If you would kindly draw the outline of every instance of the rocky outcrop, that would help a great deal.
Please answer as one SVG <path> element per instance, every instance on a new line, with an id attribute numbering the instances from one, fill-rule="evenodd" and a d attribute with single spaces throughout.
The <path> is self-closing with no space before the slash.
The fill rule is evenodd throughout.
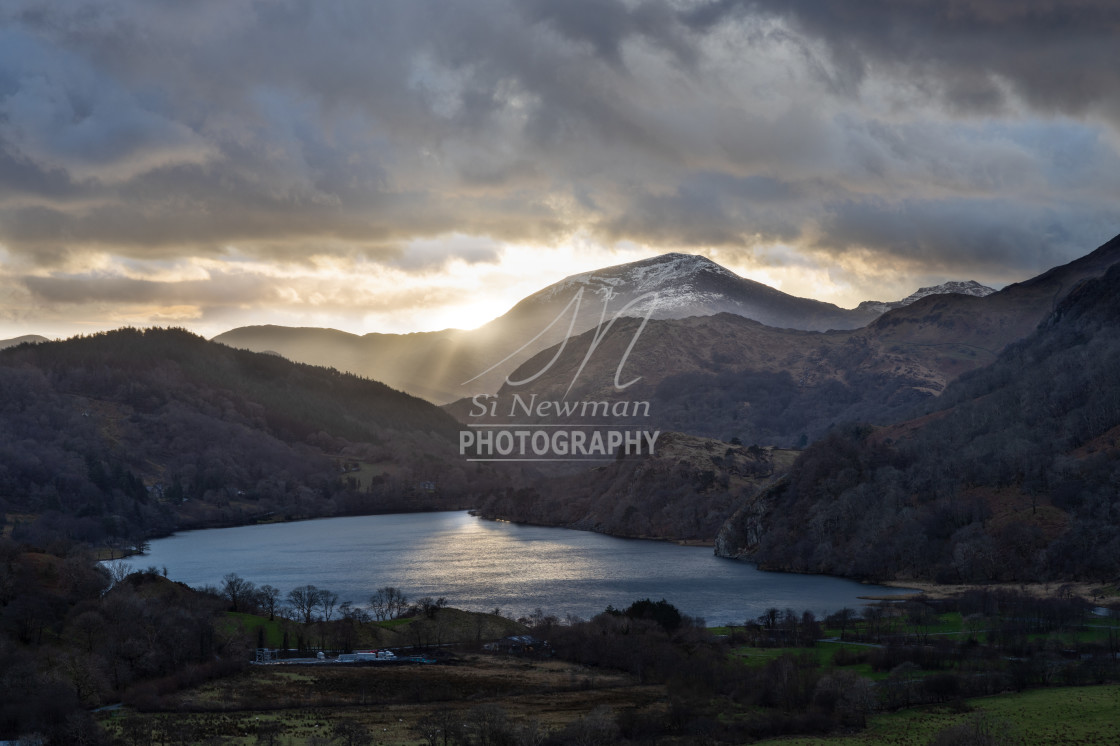
<path id="1" fill-rule="evenodd" d="M 766 518 L 778 495 L 787 485 L 788 478 L 784 476 L 768 488 L 748 498 L 722 526 L 715 541 L 715 554 L 721 557 L 746 560 L 752 559 L 754 552 L 761 542 L 765 531 Z"/>

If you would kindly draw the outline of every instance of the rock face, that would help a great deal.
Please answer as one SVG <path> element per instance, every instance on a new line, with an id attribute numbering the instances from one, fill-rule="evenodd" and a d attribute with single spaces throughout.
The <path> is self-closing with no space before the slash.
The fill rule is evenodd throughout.
<path id="1" fill-rule="evenodd" d="M 765 530 L 765 519 L 766 515 L 775 502 L 775 495 L 783 490 L 788 481 L 785 475 L 768 488 L 748 498 L 722 526 L 715 541 L 715 552 L 717 556 L 735 559 L 750 560 L 762 541 Z"/>

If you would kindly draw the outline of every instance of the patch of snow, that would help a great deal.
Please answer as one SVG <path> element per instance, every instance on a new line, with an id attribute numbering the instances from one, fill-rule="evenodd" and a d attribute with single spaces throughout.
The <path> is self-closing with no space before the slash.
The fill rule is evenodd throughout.
<path id="1" fill-rule="evenodd" d="M 997 291 L 994 289 L 972 280 L 968 281 L 950 281 L 935 286 L 923 287 L 901 300 L 889 302 L 875 301 L 865 301 L 859 304 L 858 309 L 871 311 L 881 314 L 891 310 L 909 305 L 921 299 L 932 295 L 953 293 L 962 294 L 978 297 L 984 297 Z"/>
<path id="2" fill-rule="evenodd" d="M 542 300 L 549 300 L 559 295 L 569 296 L 582 286 L 596 293 L 607 286 L 615 291 L 616 295 L 624 293 L 634 297 L 650 292 L 662 292 L 662 301 L 672 298 L 677 305 L 685 301 L 694 284 L 702 274 L 720 275 L 734 279 L 742 279 L 737 275 L 703 256 L 673 253 L 645 260 L 612 268 L 573 275 L 541 291 L 536 295 Z"/>

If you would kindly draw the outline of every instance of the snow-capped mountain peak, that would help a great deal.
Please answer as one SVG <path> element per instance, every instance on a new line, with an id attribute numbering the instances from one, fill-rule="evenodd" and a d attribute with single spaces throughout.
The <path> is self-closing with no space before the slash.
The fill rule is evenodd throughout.
<path id="1" fill-rule="evenodd" d="M 792 296 L 768 286 L 740 276 L 704 256 L 679 253 L 668 253 L 656 257 L 573 275 L 526 298 L 509 313 L 510 318 L 524 318 L 550 313 L 554 316 L 571 301 L 577 291 L 582 290 L 583 295 L 576 328 L 588 328 L 621 311 L 629 316 L 644 316 L 648 311 L 653 318 L 663 319 L 710 315 L 725 312 L 741 315 L 768 325 L 789 328 L 824 330 L 835 328 L 856 328 L 873 320 L 878 315 L 872 312 L 846 310 L 829 303 Z M 651 307 L 645 299 L 622 311 L 630 303 L 650 293 L 657 293 L 656 304 Z"/>
<path id="2" fill-rule="evenodd" d="M 668 253 L 656 257 L 631 263 L 609 267 L 570 276 L 540 292 L 541 297 L 550 299 L 560 295 L 567 295 L 582 287 L 602 295 L 603 288 L 610 288 L 630 294 L 639 295 L 650 292 L 671 292 L 674 296 L 704 274 L 724 277 L 735 280 L 743 279 L 704 256 L 676 253 Z"/>
<path id="3" fill-rule="evenodd" d="M 881 314 L 891 310 L 909 305 L 927 296 L 952 293 L 968 295 L 976 297 L 984 297 L 997 291 L 976 281 L 968 281 L 950 281 L 934 286 L 923 287 L 901 300 L 888 302 L 876 301 L 865 301 L 859 304 L 858 310 L 864 310 L 873 311 Z"/>

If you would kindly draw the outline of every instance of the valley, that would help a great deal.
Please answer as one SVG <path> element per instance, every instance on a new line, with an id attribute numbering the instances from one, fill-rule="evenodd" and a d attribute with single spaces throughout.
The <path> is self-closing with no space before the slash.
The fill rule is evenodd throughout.
<path id="1" fill-rule="evenodd" d="M 1015 733 L 1023 743 L 1042 743 L 1076 711 L 1083 743 L 1105 743 L 1099 715 L 1114 694 L 1116 634 L 1109 620 L 1116 606 L 1120 528 L 1114 485 L 1119 461 L 1120 236 L 1083 258 L 997 292 L 915 294 L 903 304 L 878 303 L 868 324 L 822 331 L 812 326 L 836 312 L 765 293 L 706 263 L 674 255 L 563 282 L 493 328 L 501 342 L 457 359 L 437 332 L 428 348 L 388 337 L 370 364 L 426 359 L 429 393 L 499 353 L 509 358 L 471 385 L 492 387 L 442 406 L 356 374 L 287 360 L 282 350 L 248 352 L 177 329 L 120 330 L 59 341 L 19 338 L 0 352 L 0 624 L 0 663 L 26 683 L 0 714 L 2 732 L 47 731 L 56 742 L 173 743 L 500 743 L 735 742 L 785 736 L 836 738 L 858 730 L 860 742 L 951 742 L 1036 708 L 1063 711 Z M 157 537 L 193 529 L 392 513 L 440 522 L 465 507 L 488 519 L 409 546 L 403 524 L 382 541 L 397 548 L 367 566 L 417 584 L 416 562 L 451 572 L 423 587 L 464 595 L 523 583 L 502 598 L 589 599 L 624 563 L 616 553 L 592 568 L 593 551 L 576 551 L 587 578 L 569 568 L 550 580 L 539 564 L 565 568 L 564 542 L 468 572 L 462 552 L 482 552 L 487 526 L 548 527 L 678 543 L 721 565 L 677 589 L 688 599 L 730 567 L 751 571 L 758 594 L 808 580 L 819 603 L 826 583 L 912 583 L 928 593 L 906 595 L 862 585 L 857 605 L 821 614 L 773 605 L 739 623 L 735 594 L 712 604 L 727 625 L 712 629 L 649 597 L 620 610 L 605 598 L 562 621 L 541 605 L 514 618 L 451 607 L 444 596 L 424 596 L 392 618 L 373 620 L 360 597 L 315 586 L 316 563 L 303 562 L 305 584 L 288 593 L 227 574 L 221 585 L 176 583 L 171 562 L 142 569 L 94 565 L 92 550 L 141 562 Z M 678 270 L 732 287 L 719 297 L 688 287 L 664 310 L 610 322 L 565 336 L 520 343 L 572 288 L 648 288 L 636 276 L 670 287 Z M 595 465 L 528 459 L 513 464 L 465 459 L 463 435 L 495 441 L 514 426 L 535 455 L 554 457 L 572 432 L 587 444 L 646 433 L 649 448 L 606 450 Z M 364 647 L 394 647 L 436 662 L 378 669 L 340 666 L 246 666 L 255 647 L 334 654 Z M 770 299 L 808 329 L 764 325 L 727 299 L 744 289 Z M 330 522 L 290 523 L 316 536 L 313 552 L 349 563 L 362 554 Z M 485 649 L 520 633 L 549 643 L 547 656 Z M 209 552 L 225 565 L 255 552 L 243 538 Z M 659 590 L 673 573 L 649 556 L 626 573 L 655 572 Z M 501 551 L 534 551 L 526 534 Z M 309 551 L 288 539 L 279 557 Z M 340 337 L 309 330 L 307 340 Z"/>

